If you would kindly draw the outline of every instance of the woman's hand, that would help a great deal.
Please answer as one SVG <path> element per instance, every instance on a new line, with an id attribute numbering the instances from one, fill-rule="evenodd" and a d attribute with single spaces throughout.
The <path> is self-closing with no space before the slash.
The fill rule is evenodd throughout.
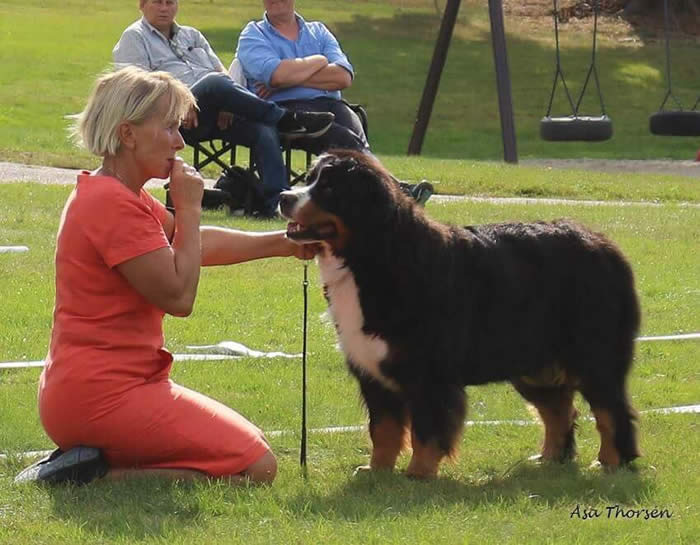
<path id="1" fill-rule="evenodd" d="M 204 188 L 204 181 L 200 174 L 192 167 L 184 162 L 181 158 L 176 157 L 170 175 L 169 189 L 172 202 L 176 211 L 191 209 L 201 212 L 201 206 Z"/>
<path id="2" fill-rule="evenodd" d="M 295 242 L 290 239 L 286 239 L 290 245 L 291 254 L 288 254 L 302 260 L 309 260 L 314 258 L 318 254 L 322 252 L 322 247 L 320 243 L 314 243 L 300 244 Z"/>

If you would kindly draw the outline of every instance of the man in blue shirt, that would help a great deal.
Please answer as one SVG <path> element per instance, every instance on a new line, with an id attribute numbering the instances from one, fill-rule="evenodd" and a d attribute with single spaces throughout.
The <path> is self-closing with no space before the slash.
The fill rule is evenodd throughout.
<path id="1" fill-rule="evenodd" d="M 370 153 L 369 146 L 360 118 L 341 98 L 341 91 L 351 86 L 354 75 L 353 67 L 334 36 L 322 22 L 308 22 L 295 11 L 295 0 L 263 0 L 265 11 L 263 20 L 248 23 L 240 35 L 236 54 L 242 66 L 250 90 L 256 93 L 259 97 L 272 100 L 290 110 L 303 110 L 334 113 L 335 119 L 328 132 L 313 140 L 303 140 L 301 147 L 317 155 L 331 148 L 348 148 Z M 421 203 L 425 203 L 432 193 L 432 186 L 425 181 L 412 188 L 402 183 L 401 186 Z"/>
<path id="2" fill-rule="evenodd" d="M 252 148 L 264 187 L 265 207 L 260 212 L 262 216 L 274 216 L 281 191 L 288 189 L 286 173 L 280 150 L 279 134 L 289 138 L 318 137 L 330 128 L 333 118 L 333 114 L 290 110 L 260 98 L 232 80 L 204 36 L 192 27 L 178 25 L 175 21 L 178 5 L 178 0 L 140 0 L 140 8 L 144 16 L 127 28 L 113 50 L 113 58 L 116 65 L 135 65 L 150 71 L 160 70 L 168 72 L 189 86 L 197 101 L 198 110 L 192 109 L 182 124 L 181 132 L 187 143 L 208 139 L 223 138 L 231 142 Z"/>
<path id="3" fill-rule="evenodd" d="M 341 100 L 341 91 L 351 85 L 354 74 L 353 67 L 334 36 L 322 22 L 308 22 L 295 12 L 294 0 L 263 0 L 265 13 L 262 21 L 249 23 L 243 30 L 239 38 L 237 53 L 247 79 L 249 89 L 263 98 L 268 98 L 292 110 L 326 111 L 334 113 L 336 117 L 334 124 L 323 136 L 314 141 L 304 142 L 304 148 L 318 154 L 332 147 L 338 147 L 365 150 L 369 148 L 359 117 Z"/>

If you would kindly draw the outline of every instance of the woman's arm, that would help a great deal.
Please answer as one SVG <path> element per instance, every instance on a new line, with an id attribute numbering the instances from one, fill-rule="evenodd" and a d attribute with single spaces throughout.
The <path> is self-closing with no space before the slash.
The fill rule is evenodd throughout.
<path id="1" fill-rule="evenodd" d="M 284 257 L 295 256 L 301 259 L 310 259 L 315 255 L 316 249 L 311 245 L 299 245 L 293 242 L 286 237 L 285 231 L 261 232 L 248 232 L 222 228 L 205 226 L 201 228 L 202 251 L 201 262 L 203 266 L 228 265 L 268 257 Z"/>
<path id="2" fill-rule="evenodd" d="M 174 235 L 172 246 L 153 251 L 126 261 L 116 267 L 134 289 L 150 302 L 165 312 L 177 316 L 186 316 L 191 313 L 196 295 L 199 277 L 201 254 L 200 222 L 203 181 L 193 168 L 186 166 L 178 157 L 171 173 L 170 193 L 176 212 L 174 219 Z M 164 225 L 167 235 L 173 226 Z"/>

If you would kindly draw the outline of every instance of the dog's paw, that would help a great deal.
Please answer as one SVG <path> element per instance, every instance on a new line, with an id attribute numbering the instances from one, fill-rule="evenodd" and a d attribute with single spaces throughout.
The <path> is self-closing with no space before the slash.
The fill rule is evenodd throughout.
<path id="1" fill-rule="evenodd" d="M 425 473 L 411 472 L 407 470 L 403 473 L 408 479 L 422 481 L 426 481 L 433 480 L 437 478 L 437 472 L 433 473 Z"/>

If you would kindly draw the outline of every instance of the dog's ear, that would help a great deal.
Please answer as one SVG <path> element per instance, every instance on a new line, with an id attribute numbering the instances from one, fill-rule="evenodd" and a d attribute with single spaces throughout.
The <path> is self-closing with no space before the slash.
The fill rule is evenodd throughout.
<path id="1" fill-rule="evenodd" d="M 351 230 L 360 231 L 367 225 L 378 227 L 391 220 L 395 208 L 395 197 L 393 184 L 385 179 L 383 173 L 364 160 L 353 155 L 340 157 L 336 156 L 318 165 L 320 169 L 317 176 L 319 197 L 324 200 L 328 199 L 327 205 L 331 211 L 341 217 Z"/>

